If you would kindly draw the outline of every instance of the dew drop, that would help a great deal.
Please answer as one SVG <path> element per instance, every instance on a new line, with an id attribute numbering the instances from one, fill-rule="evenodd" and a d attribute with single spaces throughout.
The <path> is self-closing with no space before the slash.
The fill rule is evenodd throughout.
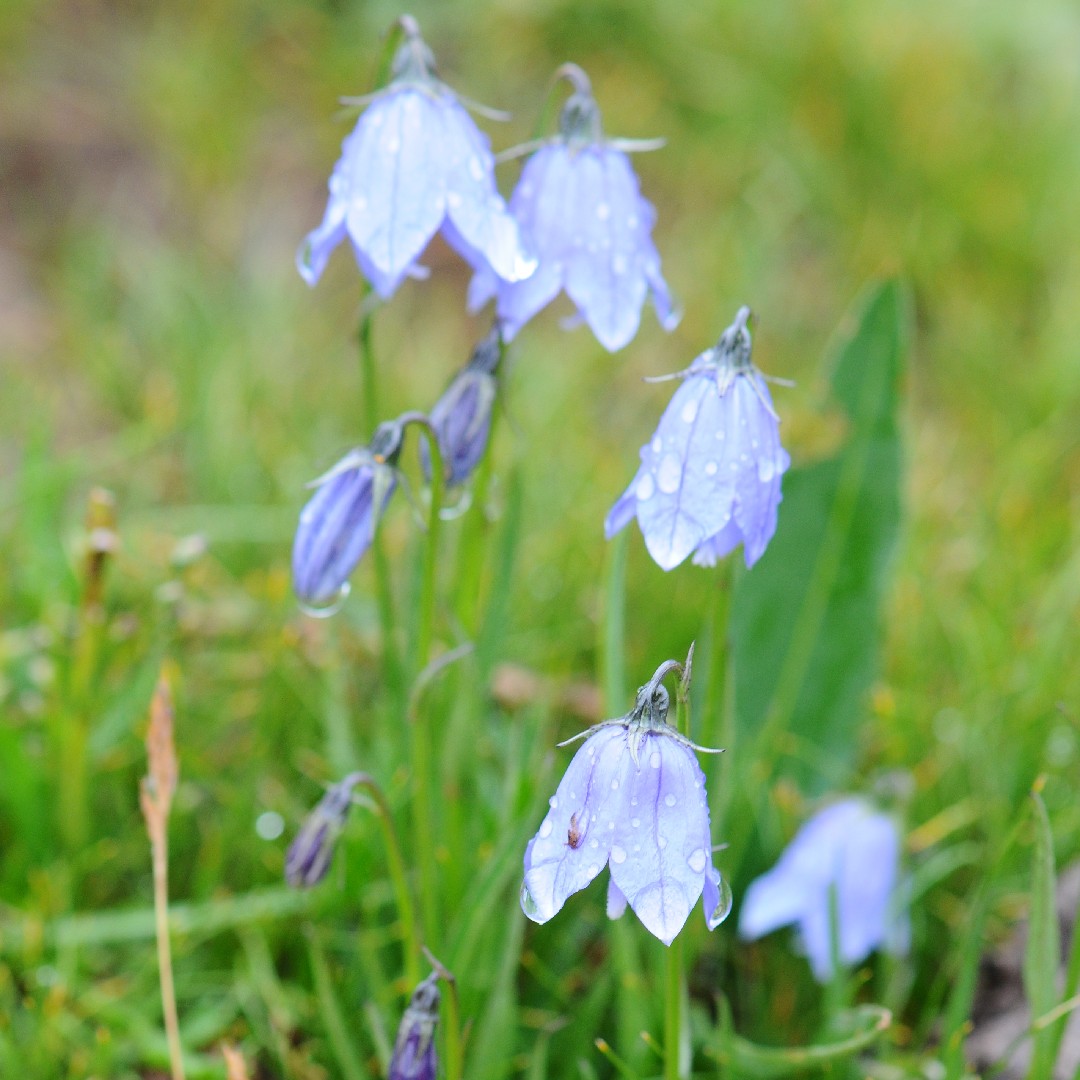
<path id="1" fill-rule="evenodd" d="M 688 424 L 692 424 L 696 418 L 698 411 L 698 404 L 696 400 L 690 399 L 684 406 L 681 412 L 681 418 L 684 423 Z"/>
<path id="2" fill-rule="evenodd" d="M 474 180 L 481 180 L 483 177 L 483 169 L 480 160 L 474 156 L 469 158 L 468 166 L 470 174 Z"/>
<path id="3" fill-rule="evenodd" d="M 671 494 L 678 490 L 682 476 L 682 469 L 678 457 L 673 453 L 668 452 L 662 459 L 659 465 L 657 475 L 657 485 L 662 493 Z"/>
<path id="4" fill-rule="evenodd" d="M 610 785 L 612 790 L 618 790 L 620 785 L 618 778 L 613 778 Z"/>
<path id="5" fill-rule="evenodd" d="M 638 805 L 638 801 L 637 797 L 632 797 L 631 800 L 631 804 L 632 806 L 636 806 Z"/>
<path id="6" fill-rule="evenodd" d="M 621 254 L 617 254 L 612 257 L 611 267 L 614 274 L 621 275 L 625 273 L 627 269 L 627 259 Z"/>
<path id="7" fill-rule="evenodd" d="M 359 194 L 353 201 L 353 205 L 356 210 L 361 211 L 366 210 L 368 203 L 366 197 Z"/>
<path id="8" fill-rule="evenodd" d="M 658 836 L 657 841 L 658 847 L 662 850 L 666 848 L 668 842 L 665 836 Z"/>
<path id="9" fill-rule="evenodd" d="M 611 212 L 610 205 L 605 202 L 600 202 L 596 208 L 596 215 L 599 220 L 606 221 L 610 216 Z"/>
<path id="10" fill-rule="evenodd" d="M 635 817 L 631 819 L 631 826 L 634 828 L 640 828 L 640 818 Z"/>
<path id="11" fill-rule="evenodd" d="M 609 831 L 614 831 L 615 827 L 615 823 L 612 819 L 611 821 L 610 819 L 608 827 Z"/>
<path id="12" fill-rule="evenodd" d="M 525 181 L 527 182 L 522 183 L 519 188 L 521 196 L 526 199 L 532 196 L 534 188 L 531 182 Z"/>
<path id="13" fill-rule="evenodd" d="M 594 838 L 591 842 L 590 846 L 594 849 L 598 848 L 599 844 L 597 839 Z"/>
<path id="14" fill-rule="evenodd" d="M 651 448 L 654 453 L 659 454 L 662 449 L 662 442 L 659 435 L 655 435 L 651 443 Z"/>
<path id="15" fill-rule="evenodd" d="M 590 879 L 594 877 L 599 873 L 600 867 L 594 863 L 589 865 L 586 872 Z"/>
<path id="16" fill-rule="evenodd" d="M 635 488 L 635 495 L 638 501 L 645 502 L 652 498 L 655 491 L 655 486 L 651 473 L 646 472 L 640 478 Z"/>
<path id="17" fill-rule="evenodd" d="M 705 466 L 705 473 L 709 476 L 714 476 L 718 470 L 717 462 L 713 461 L 708 461 Z"/>
<path id="18" fill-rule="evenodd" d="M 300 601 L 298 606 L 302 612 L 312 618 L 323 619 L 329 618 L 340 611 L 349 595 L 351 587 L 347 581 L 341 586 L 336 595 L 326 602 L 318 604 L 310 604 Z"/>
<path id="19" fill-rule="evenodd" d="M 447 196 L 447 203 L 452 208 L 459 208 L 462 204 L 462 196 L 457 192 L 450 192 Z"/>
<path id="20" fill-rule="evenodd" d="M 696 848 L 689 856 L 687 860 L 688 865 L 693 872 L 700 873 L 704 871 L 707 860 L 707 855 L 703 848 Z"/>
<path id="21" fill-rule="evenodd" d="M 540 827 L 538 834 L 541 839 L 546 838 L 551 835 L 553 828 L 550 818 L 545 818 Z"/>
<path id="22" fill-rule="evenodd" d="M 721 879 L 719 886 L 720 899 L 712 915 L 707 918 L 708 929 L 713 930 L 726 919 L 732 908 L 733 901 L 731 889 L 726 880 Z"/>
<path id="23" fill-rule="evenodd" d="M 630 214 L 627 219 L 627 228 L 633 229 L 637 227 L 639 223 L 639 217 L 635 214 Z"/>
<path id="24" fill-rule="evenodd" d="M 650 757 L 650 766 L 655 769 L 659 769 L 661 765 L 661 754 L 657 751 L 653 751 Z"/>
<path id="25" fill-rule="evenodd" d="M 557 796 L 552 796 L 549 800 L 549 806 L 553 809 L 558 809 L 559 801 Z"/>
<path id="26" fill-rule="evenodd" d="M 626 860 L 627 854 L 625 850 L 617 845 L 612 847 L 610 855 L 611 863 L 620 864 Z"/>
<path id="27" fill-rule="evenodd" d="M 767 482 L 771 480 L 775 474 L 775 467 L 771 458 L 765 457 L 761 457 L 758 463 L 758 473 L 760 481 Z"/>
<path id="28" fill-rule="evenodd" d="M 530 918 L 535 920 L 539 912 L 539 906 L 524 881 L 521 886 L 520 895 L 520 902 L 523 912 Z"/>
<path id="29" fill-rule="evenodd" d="M 674 794 L 669 792 L 665 797 L 664 801 L 666 806 L 670 808 L 674 807 L 677 802 L 676 796 Z"/>

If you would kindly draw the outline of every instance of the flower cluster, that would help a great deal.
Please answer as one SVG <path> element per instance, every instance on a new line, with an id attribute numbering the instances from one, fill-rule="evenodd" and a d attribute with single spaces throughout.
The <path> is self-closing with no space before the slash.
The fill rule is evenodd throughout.
<path id="1" fill-rule="evenodd" d="M 743 306 L 716 346 L 699 355 L 687 370 L 675 376 L 684 379 L 666 409 L 652 439 L 640 449 L 641 465 L 636 476 L 606 517 L 605 532 L 609 540 L 636 516 L 651 557 L 666 571 L 675 567 L 692 554 L 696 565 L 711 566 L 743 542 L 746 565 L 750 568 L 762 555 L 776 528 L 781 479 L 791 460 L 780 443 L 777 418 L 765 380 L 751 362 L 750 309 Z"/>
<path id="2" fill-rule="evenodd" d="M 730 895 L 713 863 L 705 778 L 693 752 L 698 748 L 666 722 L 670 698 L 661 681 L 678 664 L 668 660 L 638 692 L 634 708 L 627 715 L 600 723 L 576 738 L 585 738 L 549 803 L 550 809 L 525 852 L 521 904 L 526 916 L 541 924 L 560 911 L 569 896 L 587 886 L 607 864 L 611 873 L 606 910 L 611 918 L 620 917 L 628 903 L 648 930 L 668 946 L 682 928 L 698 898 L 704 895 L 704 916 L 711 931 L 730 911 Z"/>

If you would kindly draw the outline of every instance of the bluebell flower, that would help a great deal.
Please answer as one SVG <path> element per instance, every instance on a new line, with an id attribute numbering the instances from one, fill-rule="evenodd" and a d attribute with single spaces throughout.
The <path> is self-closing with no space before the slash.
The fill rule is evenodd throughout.
<path id="1" fill-rule="evenodd" d="M 607 864 L 611 870 L 606 910 L 612 918 L 620 917 L 628 903 L 651 934 L 669 945 L 682 928 L 698 898 L 704 895 L 704 914 L 709 929 L 714 929 L 730 911 L 730 893 L 713 864 L 709 814 L 704 776 L 693 751 L 697 748 L 666 722 L 669 698 L 660 680 L 676 664 L 668 660 L 638 693 L 634 708 L 626 716 L 602 722 L 582 734 L 586 740 L 573 759 L 549 804 L 550 808 L 525 853 L 521 905 L 528 918 L 545 923 L 561 910 L 568 897 L 587 886 Z"/>
<path id="2" fill-rule="evenodd" d="M 331 251 L 348 235 L 361 270 L 382 298 L 389 298 L 408 274 L 423 275 L 416 262 L 437 231 L 473 268 L 514 282 L 530 275 L 537 260 L 524 249 L 518 227 L 497 190 L 489 141 L 478 129 L 454 93 L 434 76 L 433 58 L 411 18 L 402 20 L 404 39 L 395 56 L 389 86 L 375 94 L 342 146 L 342 154 L 329 181 L 329 199 L 322 222 L 303 242 L 296 258 L 299 271 L 310 286 L 320 278 Z"/>
<path id="3" fill-rule="evenodd" d="M 418 985 L 412 995 L 399 1027 L 388 1072 L 388 1080 L 437 1080 L 437 1057 L 434 1037 L 438 1021 L 440 994 L 437 984 L 438 975 L 432 974 Z"/>
<path id="4" fill-rule="evenodd" d="M 906 914 L 898 900 L 900 837 L 894 820 L 858 798 L 846 798 L 821 810 L 800 829 L 773 869 L 753 882 L 746 893 L 739 920 L 740 936 L 754 940 L 780 927 L 795 924 L 815 977 L 824 983 L 832 976 L 830 890 L 835 890 L 836 900 L 839 960 L 845 965 L 857 964 L 880 946 L 894 952 L 906 951 L 908 934 Z"/>
<path id="5" fill-rule="evenodd" d="M 294 887 L 311 887 L 322 881 L 328 871 L 338 838 L 343 829 L 352 806 L 352 790 L 363 778 L 363 773 L 352 773 L 330 788 L 304 821 L 299 832 L 287 852 L 285 862 L 285 877 L 288 884 Z"/>
<path id="6" fill-rule="evenodd" d="M 791 462 L 779 439 L 778 421 L 765 379 L 751 362 L 750 308 L 742 307 L 715 347 L 704 351 L 679 377 L 684 380 L 672 398 L 651 441 L 640 449 L 641 465 L 634 479 L 605 518 L 605 535 L 610 539 L 636 516 L 650 554 L 662 569 L 671 570 L 693 553 L 696 565 L 711 566 L 742 542 L 748 568 L 761 557 L 776 528 L 782 476 Z"/>
<path id="7" fill-rule="evenodd" d="M 523 325 L 564 289 L 601 344 L 613 353 L 628 344 L 637 332 L 642 305 L 650 291 L 661 325 L 669 331 L 680 321 L 660 269 L 660 258 L 651 236 L 656 211 L 640 194 L 638 181 L 624 147 L 636 144 L 603 138 L 599 111 L 584 73 L 571 64 L 563 71 L 577 85 L 561 112 L 558 137 L 546 143 L 527 161 L 509 205 L 540 260 L 535 273 L 523 280 L 502 279 L 481 267 L 470 286 L 469 303 L 474 309 L 497 295 L 497 312 L 509 341 Z"/>
<path id="8" fill-rule="evenodd" d="M 429 420 L 436 434 L 450 486 L 460 485 L 469 477 L 484 455 L 489 439 L 492 412 L 497 392 L 497 372 L 502 356 L 502 339 L 497 325 L 486 338 L 477 345 L 467 366 L 458 373 L 430 411 Z M 421 455 L 425 476 L 430 475 L 430 461 L 426 446 L 422 444 Z"/>
<path id="9" fill-rule="evenodd" d="M 352 571 L 371 543 L 380 516 L 397 483 L 394 465 L 402 445 L 403 425 L 398 419 L 380 424 L 368 446 L 354 449 L 313 484 L 318 489 L 301 512 L 292 554 L 294 590 L 301 601 L 310 606 L 323 605 L 339 597 Z"/>

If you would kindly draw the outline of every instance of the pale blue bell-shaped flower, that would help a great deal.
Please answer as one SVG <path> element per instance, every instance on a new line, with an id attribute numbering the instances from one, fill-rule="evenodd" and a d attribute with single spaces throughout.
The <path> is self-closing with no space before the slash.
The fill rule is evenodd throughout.
<path id="1" fill-rule="evenodd" d="M 297 888 L 309 888 L 321 882 L 329 870 L 337 840 L 343 829 L 353 804 L 352 789 L 363 780 L 364 774 L 358 772 L 350 774 L 327 790 L 324 796 L 303 822 L 301 829 L 287 851 L 284 871 L 287 884 Z"/>
<path id="2" fill-rule="evenodd" d="M 671 570 L 693 553 L 696 565 L 711 566 L 742 542 L 748 568 L 762 556 L 776 528 L 782 476 L 791 459 L 780 443 L 778 421 L 765 379 L 751 362 L 750 309 L 743 306 L 716 346 L 699 355 L 687 370 L 678 374 L 682 382 L 662 416 L 653 438 L 640 449 L 641 466 L 628 488 L 611 509 L 605 521 L 605 535 L 610 539 L 636 516 L 650 555 L 663 570 Z"/>
<path id="3" fill-rule="evenodd" d="M 424 276 L 417 261 L 437 231 L 476 270 L 513 282 L 530 276 L 537 261 L 524 247 L 517 225 L 496 188 L 490 145 L 453 92 L 434 76 L 432 56 L 411 19 L 403 23 L 406 38 L 396 53 L 389 85 L 374 95 L 342 146 L 342 154 L 329 181 L 329 198 L 322 222 L 303 242 L 297 254 L 297 269 L 310 286 L 319 280 L 332 250 L 348 236 L 361 270 L 383 300 L 391 297 L 406 276 Z"/>
<path id="4" fill-rule="evenodd" d="M 694 754 L 697 748 L 667 723 L 669 697 L 660 682 L 673 663 L 669 660 L 638 693 L 634 709 L 625 716 L 591 727 L 549 802 L 549 810 L 525 852 L 521 905 L 528 918 L 543 924 L 555 916 L 569 897 L 587 886 L 607 866 L 611 869 L 606 909 L 612 919 L 620 916 L 628 904 L 652 934 L 669 946 L 682 928 L 699 897 L 704 897 L 705 920 L 711 931 L 727 916 L 731 905 L 730 892 L 713 863 L 705 778 Z"/>
<path id="5" fill-rule="evenodd" d="M 612 353 L 626 346 L 636 334 L 644 301 L 650 292 L 662 327 L 672 331 L 680 319 L 660 269 L 660 258 L 651 236 L 656 212 L 641 194 L 636 176 L 621 142 L 605 140 L 601 132 L 600 115 L 585 74 L 571 64 L 565 71 L 577 87 L 562 109 L 558 136 L 540 147 L 526 163 L 509 205 L 540 262 L 534 274 L 515 282 L 480 268 L 470 285 L 469 304 L 475 310 L 493 296 L 506 340 L 512 339 L 521 327 L 564 289 L 600 343 Z"/>
<path id="6" fill-rule="evenodd" d="M 827 982 L 833 973 L 830 906 L 830 892 L 835 892 L 838 957 L 844 966 L 860 963 L 878 946 L 895 953 L 907 951 L 909 932 L 899 886 L 900 835 L 893 819 L 859 798 L 847 798 L 825 807 L 801 827 L 773 869 L 754 881 L 745 894 L 739 921 L 739 935 L 752 941 L 782 926 L 797 925 L 801 942 L 817 981 Z"/>

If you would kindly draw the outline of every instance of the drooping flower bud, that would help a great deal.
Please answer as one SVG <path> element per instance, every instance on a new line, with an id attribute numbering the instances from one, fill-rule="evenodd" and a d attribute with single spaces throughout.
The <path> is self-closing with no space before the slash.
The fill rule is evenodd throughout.
<path id="1" fill-rule="evenodd" d="M 288 885 L 298 888 L 311 887 L 321 882 L 328 872 L 337 840 L 345 825 L 352 805 L 352 789 L 363 779 L 364 774 L 358 772 L 350 774 L 329 789 L 304 821 L 299 832 L 287 851 L 285 862 L 285 877 Z"/>
<path id="2" fill-rule="evenodd" d="M 400 1023 L 388 1072 L 388 1080 L 435 1080 L 437 1073 L 437 1059 L 435 1043 L 435 1033 L 438 1021 L 440 994 L 437 984 L 438 975 L 434 972 L 416 987 Z"/>

